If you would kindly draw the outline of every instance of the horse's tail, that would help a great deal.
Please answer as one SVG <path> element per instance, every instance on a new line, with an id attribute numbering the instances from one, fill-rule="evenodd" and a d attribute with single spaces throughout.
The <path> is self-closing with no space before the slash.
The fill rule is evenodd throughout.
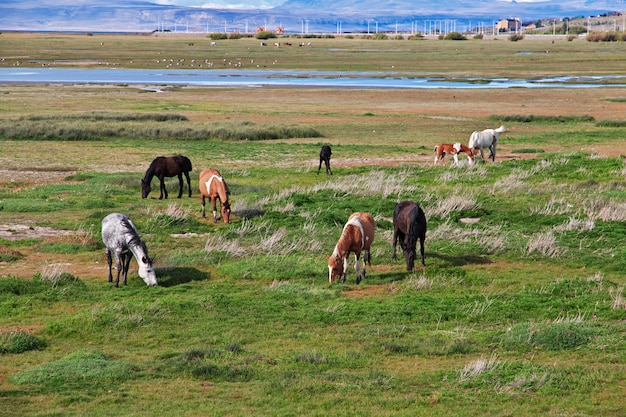
<path id="1" fill-rule="evenodd" d="M 421 234 L 423 212 L 419 204 L 415 202 L 415 205 L 411 211 L 409 215 L 408 224 L 410 225 L 407 234 L 407 248 L 415 248 L 418 240 Z"/>
<path id="2" fill-rule="evenodd" d="M 438 148 L 439 144 L 438 146 L 437 144 L 434 148 L 434 152 L 436 155 Z"/>
<path id="3" fill-rule="evenodd" d="M 494 130 L 498 133 L 502 133 L 506 131 L 506 129 L 504 125 L 502 125 L 496 129 Z"/>
<path id="4" fill-rule="evenodd" d="M 480 132 L 479 131 L 475 131 L 471 134 L 468 145 L 470 148 L 474 148 L 479 136 Z"/>
<path id="5" fill-rule="evenodd" d="M 185 157 L 186 156 L 181 156 L 182 158 L 182 162 L 181 167 L 183 172 L 188 172 L 192 171 L 192 164 L 189 158 Z"/>

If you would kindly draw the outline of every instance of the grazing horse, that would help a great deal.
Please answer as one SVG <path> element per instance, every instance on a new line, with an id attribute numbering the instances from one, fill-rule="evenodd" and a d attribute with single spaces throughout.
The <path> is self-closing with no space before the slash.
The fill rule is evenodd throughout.
<path id="1" fill-rule="evenodd" d="M 328 174 L 332 175 L 332 171 L 330 167 L 330 163 L 331 153 L 332 155 L 331 147 L 327 145 L 323 145 L 321 149 L 320 154 L 320 158 L 318 170 L 318 176 L 321 170 L 322 162 L 324 162 L 326 169 L 326 174 Z"/>
<path id="2" fill-rule="evenodd" d="M 209 168 L 201 171 L 199 178 L 199 187 L 201 195 L 202 213 L 202 217 L 205 218 L 205 198 L 210 198 L 213 211 L 214 223 L 217 223 L 218 219 L 216 206 L 217 200 L 220 200 L 221 210 L 221 215 L 225 224 L 228 224 L 231 211 L 229 200 L 230 192 L 226 183 L 219 171 Z"/>
<path id="3" fill-rule="evenodd" d="M 149 258 L 147 249 L 144 242 L 140 239 L 139 234 L 135 226 L 132 222 L 126 215 L 118 213 L 113 213 L 106 216 L 102 221 L 102 239 L 105 245 L 105 252 L 107 259 L 109 270 L 109 275 L 108 282 L 113 282 L 112 269 L 112 252 L 115 258 L 117 269 L 117 277 L 115 283 L 115 288 L 119 287 L 120 272 L 123 276 L 123 284 L 127 286 L 127 276 L 131 259 L 134 255 L 139 266 L 138 274 L 148 286 L 157 286 L 157 281 L 156 274 L 153 265 L 153 259 Z"/>
<path id="4" fill-rule="evenodd" d="M 434 162 L 435 166 L 439 160 L 443 160 L 446 154 L 453 154 L 455 166 L 459 166 L 458 154 L 462 152 L 466 153 L 468 157 L 468 162 L 471 166 L 474 162 L 474 157 L 473 150 L 469 147 L 458 142 L 454 144 L 439 144 L 435 146 L 434 151 L 436 155 Z"/>
<path id="5" fill-rule="evenodd" d="M 506 131 L 505 126 L 501 126 L 496 129 L 486 129 L 482 131 L 474 131 L 470 137 L 468 146 L 473 149 L 475 155 L 479 150 L 483 162 L 485 163 L 483 151 L 484 148 L 489 148 L 490 152 L 490 157 L 494 163 L 495 159 L 497 142 L 499 138 L 499 134 Z"/>
<path id="6" fill-rule="evenodd" d="M 406 263 L 407 271 L 412 272 L 416 255 L 416 248 L 417 240 L 420 240 L 421 263 L 425 267 L 424 252 L 424 244 L 427 226 L 425 215 L 419 204 L 408 201 L 405 201 L 398 204 L 394 209 L 393 224 L 394 228 L 393 241 L 393 252 L 392 259 L 397 261 L 396 252 L 396 246 L 399 238 L 401 247 L 404 253 Z"/>
<path id="7" fill-rule="evenodd" d="M 375 224 L 373 217 L 368 213 L 358 212 L 352 214 L 349 218 L 335 247 L 332 255 L 326 255 L 328 260 L 329 278 L 330 284 L 337 278 L 341 276 L 344 283 L 345 282 L 348 268 L 348 258 L 351 251 L 355 254 L 355 267 L 357 278 L 355 283 L 359 284 L 366 274 L 366 263 L 371 264 L 370 246 L 374 240 Z M 363 268 L 361 272 L 360 268 L 360 257 L 362 251 L 364 253 L 363 260 Z"/>
<path id="8" fill-rule="evenodd" d="M 189 173 L 192 169 L 191 161 L 186 157 L 178 154 L 177 156 L 167 157 L 160 156 L 154 159 L 146 172 L 144 179 L 142 179 L 142 198 L 146 198 L 151 190 L 151 181 L 155 175 L 160 181 L 160 195 L 159 199 L 168 198 L 168 194 L 165 185 L 164 178 L 178 176 L 179 184 L 179 191 L 178 198 L 181 198 L 183 190 L 183 183 L 182 174 L 186 177 L 190 198 L 192 193 L 190 183 Z"/>

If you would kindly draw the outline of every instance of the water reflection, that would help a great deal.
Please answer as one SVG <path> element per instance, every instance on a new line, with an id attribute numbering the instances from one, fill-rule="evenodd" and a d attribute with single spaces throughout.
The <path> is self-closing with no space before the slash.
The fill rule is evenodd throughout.
<path id="1" fill-rule="evenodd" d="M 626 85 L 626 76 L 568 76 L 536 79 L 480 78 L 442 78 L 410 76 L 398 73 L 301 71 L 249 70 L 174 70 L 138 69 L 34 68 L 0 68 L 0 82 L 11 83 L 73 83 L 173 85 L 187 85 L 221 87 L 251 87 L 274 86 L 357 88 L 452 88 L 456 89 L 503 88 L 584 88 Z"/>

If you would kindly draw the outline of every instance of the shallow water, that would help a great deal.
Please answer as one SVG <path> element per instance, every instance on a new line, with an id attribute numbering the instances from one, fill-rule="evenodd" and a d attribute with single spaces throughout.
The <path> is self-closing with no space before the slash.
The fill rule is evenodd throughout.
<path id="1" fill-rule="evenodd" d="M 274 86 L 359 88 L 452 88 L 456 89 L 505 88 L 584 88 L 613 86 L 622 87 L 626 85 L 626 76 L 606 76 L 588 77 L 572 76 L 525 80 L 502 78 L 491 79 L 481 78 L 461 78 L 455 79 L 419 77 L 411 77 L 395 73 L 355 72 L 287 71 L 265 70 L 178 70 L 102 68 L 0 68 L 0 82 L 11 83 L 73 83 L 118 84 L 187 85 L 221 87 L 251 87 Z"/>

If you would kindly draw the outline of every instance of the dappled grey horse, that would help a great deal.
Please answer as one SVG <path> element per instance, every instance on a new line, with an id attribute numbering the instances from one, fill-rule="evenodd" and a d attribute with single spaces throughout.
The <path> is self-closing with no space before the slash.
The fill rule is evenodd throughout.
<path id="1" fill-rule="evenodd" d="M 153 265 L 153 260 L 149 258 L 147 249 L 144 242 L 140 239 L 139 234 L 135 226 L 132 222 L 126 215 L 119 213 L 113 213 L 106 216 L 102 221 L 102 239 L 105 245 L 105 251 L 109 268 L 109 282 L 113 282 L 112 271 L 112 253 L 116 260 L 117 272 L 117 278 L 115 283 L 115 287 L 119 287 L 120 272 L 123 276 L 123 284 L 127 285 L 127 277 L 130 261 L 133 255 L 137 260 L 139 267 L 138 275 L 144 280 L 147 285 L 152 286 L 158 285 L 155 271 Z"/>

